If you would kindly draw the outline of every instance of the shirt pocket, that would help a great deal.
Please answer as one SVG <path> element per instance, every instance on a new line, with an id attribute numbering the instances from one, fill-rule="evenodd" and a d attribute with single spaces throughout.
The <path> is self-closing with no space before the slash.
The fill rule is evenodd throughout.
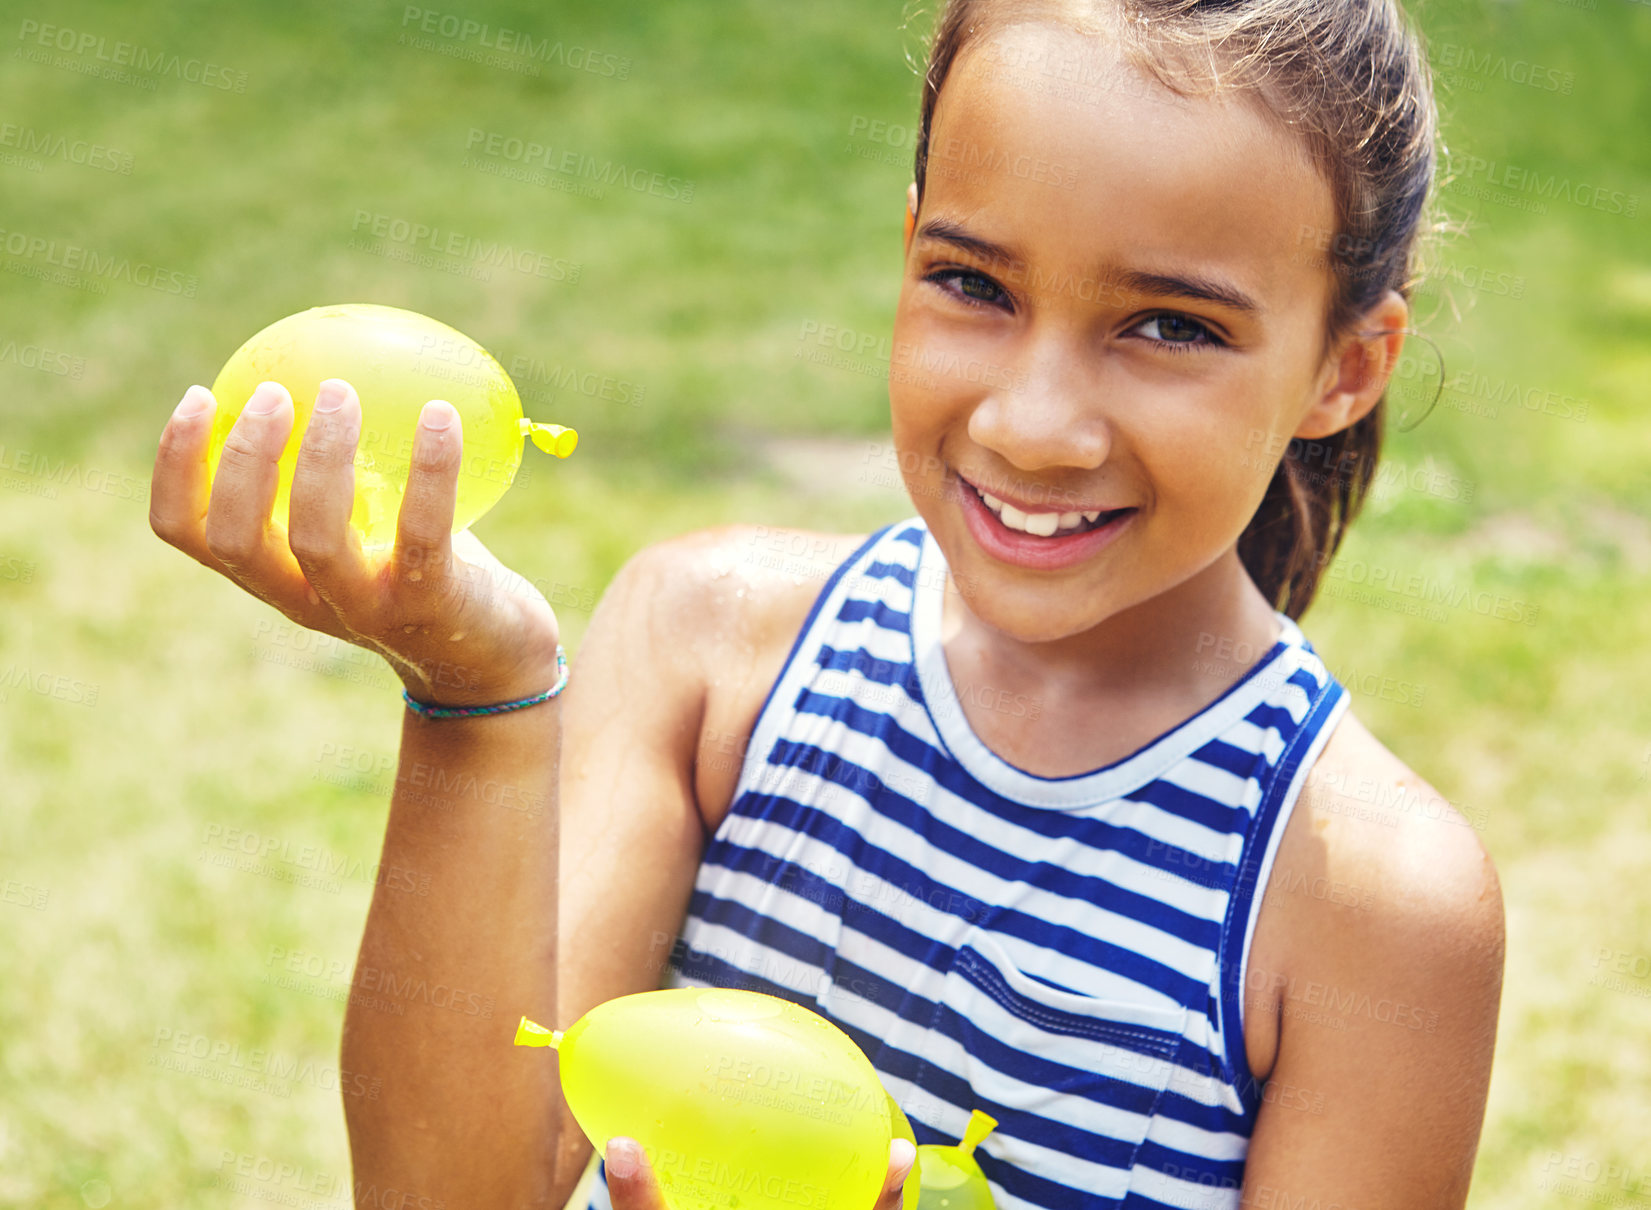
<path id="1" fill-rule="evenodd" d="M 944 979 L 924 1046 L 917 1087 L 902 1105 L 944 1137 L 925 1141 L 955 1142 L 971 1110 L 978 1107 L 999 1121 L 976 1155 L 997 1196 L 1041 1206 L 1100 1210 L 1118 1205 L 1129 1190 L 1131 1170 L 1182 1048 L 1188 1010 L 1085 996 L 1056 988 L 1020 972 L 992 935 L 974 929 L 959 948 Z"/>

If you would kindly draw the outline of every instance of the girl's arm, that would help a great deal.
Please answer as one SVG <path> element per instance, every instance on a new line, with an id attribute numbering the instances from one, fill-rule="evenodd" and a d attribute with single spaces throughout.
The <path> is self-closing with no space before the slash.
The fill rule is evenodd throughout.
<path id="1" fill-rule="evenodd" d="M 522 1013 L 565 1027 L 601 1000 L 654 988 L 686 909 L 703 839 L 688 779 L 704 692 L 700 566 L 686 538 L 646 548 L 623 566 L 600 600 L 560 698 L 522 712 L 471 720 L 407 721 L 382 868 L 434 872 L 428 896 L 399 895 L 388 880 L 376 889 L 358 961 L 356 984 L 364 992 L 385 979 L 419 979 L 482 995 L 491 1016 L 418 1007 L 399 1017 L 352 1004 L 346 1018 L 341 1068 L 383 1076 L 379 1100 L 345 1099 L 357 1187 L 391 1188 L 453 1205 L 564 1206 L 592 1149 L 564 1102 L 551 1053 L 513 1048 L 515 1022 Z"/>
<path id="2" fill-rule="evenodd" d="M 765 570 L 752 559 L 754 530 L 733 524 L 690 533 L 650 546 L 626 563 L 605 593 L 579 651 L 577 694 L 566 695 L 561 768 L 561 875 L 557 1024 L 564 1029 L 597 1003 L 658 987 L 684 920 L 709 831 L 726 815 L 736 776 L 724 767 L 711 777 L 696 758 L 704 750 L 716 771 L 734 737 L 741 752 L 821 585 L 819 578 Z M 554 1205 L 561 1206 L 577 1184 L 593 1149 L 559 1097 L 563 1115 Z M 608 1176 L 614 1210 L 660 1210 L 644 1166 L 633 1179 Z M 904 1171 L 891 1154 L 890 1182 L 878 1210 L 897 1210 Z M 832 550 L 861 541 L 807 532 L 813 550 Z M 718 740 L 715 749 L 701 746 L 705 735 Z"/>
<path id="3" fill-rule="evenodd" d="M 1254 943 L 1245 990 L 1266 987 L 1277 1028 L 1277 1055 L 1268 1086 L 1289 1095 L 1265 1095 L 1249 1153 L 1241 1204 L 1257 1208 L 1335 1204 L 1358 1210 L 1460 1210 L 1466 1199 L 1486 1103 L 1502 982 L 1504 923 L 1499 885 L 1493 866 L 1470 823 L 1347 716 L 1309 778 L 1281 842 Z"/>
<path id="4" fill-rule="evenodd" d="M 594 1006 L 615 997 L 657 988 L 685 914 L 706 837 L 691 779 L 709 678 L 706 670 L 721 661 L 719 636 L 730 620 L 713 618 L 702 535 L 689 534 L 650 546 L 628 560 L 606 590 L 584 637 L 566 702 L 560 775 L 561 819 L 557 1027 L 566 1028 Z M 554 1205 L 563 1206 L 577 1184 L 593 1149 L 557 1091 L 561 1124 Z M 723 610 L 742 604 L 729 593 Z"/>
<path id="5" fill-rule="evenodd" d="M 389 1189 L 412 1205 L 560 1206 L 552 1194 L 558 1109 L 554 1063 L 533 1062 L 544 1052 L 516 1050 L 512 1044 L 519 1015 L 548 1018 L 555 1003 L 556 853 L 555 756 L 573 678 L 561 697 L 519 712 L 476 718 L 426 721 L 406 711 L 397 779 L 381 859 L 344 1021 L 340 1069 L 378 1089 L 376 1097 L 343 1097 L 358 1205 L 379 1205 Z"/>
<path id="6" fill-rule="evenodd" d="M 550 1013 L 555 1003 L 556 749 L 567 694 L 519 713 L 427 723 L 410 717 L 380 870 L 347 1016 L 340 1081 L 351 1133 L 358 1203 L 385 1204 L 395 1193 L 409 1203 L 550 1205 L 558 1115 L 554 1069 L 522 1063 L 512 1047 L 512 1011 Z M 261 384 L 229 433 L 216 477 L 208 479 L 206 454 L 216 402 L 205 388 L 191 388 L 162 433 L 150 496 L 150 524 L 159 536 L 300 624 L 382 653 L 416 697 L 449 705 L 480 705 L 539 693 L 555 683 L 558 624 L 546 600 L 468 537 L 451 535 L 462 442 L 456 413 L 446 404 L 429 404 L 421 416 L 393 555 L 369 557 L 350 536 L 354 453 L 361 427 L 360 405 L 347 383 L 323 382 L 294 469 L 289 513 L 272 520 L 280 456 L 295 419 L 292 401 L 280 386 Z"/>
<path id="7" fill-rule="evenodd" d="M 711 530 L 649 547 L 621 568 L 593 617 L 565 692 L 520 713 L 428 722 L 408 714 L 381 864 L 346 1016 L 341 1066 L 358 1204 L 382 1204 L 392 1191 L 406 1203 L 561 1207 L 577 1181 L 590 1149 L 561 1097 L 553 1058 L 512 1046 L 516 1016 L 533 1012 L 567 1025 L 601 1000 L 655 987 L 683 919 L 705 835 L 693 781 L 708 684 L 746 675 L 770 684 L 816 587 L 732 594 L 714 590 L 715 566 L 748 568 L 749 536 Z M 293 405 L 280 388 L 259 387 L 268 409 L 245 409 L 230 435 L 216 481 L 208 482 L 204 459 L 216 401 L 194 387 L 162 435 L 151 492 L 151 525 L 160 537 L 304 625 L 384 653 L 414 695 L 454 705 L 521 698 L 553 684 L 557 625 L 548 604 L 471 540 L 450 539 L 461 442 L 454 424 L 420 424 L 394 558 L 370 564 L 348 540 L 353 456 L 361 415 L 352 390 L 324 385 L 340 406 L 312 418 L 299 454 L 288 530 L 268 521 L 276 489 L 276 463 L 293 424 Z M 558 819 L 566 881 L 558 888 Z"/>

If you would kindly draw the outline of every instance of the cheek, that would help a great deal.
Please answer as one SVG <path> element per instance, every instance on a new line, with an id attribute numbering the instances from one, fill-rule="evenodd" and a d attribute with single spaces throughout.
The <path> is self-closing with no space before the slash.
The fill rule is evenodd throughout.
<path id="1" fill-rule="evenodd" d="M 944 475 L 938 455 L 949 420 L 945 401 L 938 396 L 930 379 L 916 364 L 922 347 L 918 334 L 922 325 L 911 322 L 903 303 L 897 310 L 891 336 L 888 382 L 891 433 L 895 464 L 907 493 L 920 505 L 938 494 L 931 481 Z"/>
<path id="2" fill-rule="evenodd" d="M 912 398 L 912 387 L 917 384 L 898 372 L 905 350 L 915 347 L 913 341 L 917 325 L 913 323 L 909 313 L 908 286 L 903 286 L 897 307 L 891 332 L 891 347 L 888 383 L 894 426 L 898 434 L 903 414 L 910 411 L 917 401 Z"/>
<path id="3" fill-rule="evenodd" d="M 1167 423 L 1138 444 L 1155 494 L 1156 510 L 1176 534 L 1198 549 L 1223 548 L 1240 535 L 1261 502 L 1288 437 L 1279 432 L 1275 410 L 1243 405 L 1247 392 L 1236 383 L 1220 392 L 1220 400 L 1206 400 L 1172 426 Z"/>
<path id="4" fill-rule="evenodd" d="M 914 287 L 905 287 L 893 324 L 888 371 L 888 383 L 892 426 L 899 444 L 904 433 L 913 441 L 921 444 L 924 431 L 953 422 L 968 402 L 960 397 L 956 386 L 944 372 L 947 350 L 942 327 L 908 304 L 906 292 Z"/>
<path id="5" fill-rule="evenodd" d="M 972 425 L 983 406 L 1013 410 L 1023 398 L 1028 379 L 1016 356 L 1015 336 L 1009 326 L 986 319 L 953 316 L 924 299 L 921 292 L 932 288 L 922 283 L 909 283 L 903 291 L 893 326 L 888 381 L 892 424 L 897 435 L 906 431 L 914 443 L 922 443 L 926 431 L 932 444 L 941 442 L 946 432 L 955 432 L 960 440 L 975 442 Z"/>

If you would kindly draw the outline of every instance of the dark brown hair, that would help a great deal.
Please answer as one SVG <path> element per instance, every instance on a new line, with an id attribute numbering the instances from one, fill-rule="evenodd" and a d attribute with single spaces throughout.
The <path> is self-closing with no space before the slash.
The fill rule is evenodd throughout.
<path id="1" fill-rule="evenodd" d="M 1179 96 L 1237 89 L 1254 92 L 1278 120 L 1299 137 L 1332 191 L 1337 229 L 1315 244 L 1333 278 L 1323 334 L 1326 354 L 1391 289 L 1410 299 L 1422 237 L 1436 226 L 1427 217 L 1434 169 L 1437 120 L 1430 75 L 1419 38 L 1394 0 L 947 0 L 933 32 L 923 84 L 914 173 L 921 204 L 933 116 L 940 89 L 963 47 L 987 33 L 1021 21 L 1048 20 L 1088 30 L 1104 25 L 1120 36 L 1128 60 Z M 1386 413 L 1386 393 L 1369 414 L 1345 430 L 1313 442 L 1294 441 L 1282 452 L 1263 499 L 1237 543 L 1242 563 L 1268 600 L 1294 619 L 1301 616 L 1373 481 Z"/>

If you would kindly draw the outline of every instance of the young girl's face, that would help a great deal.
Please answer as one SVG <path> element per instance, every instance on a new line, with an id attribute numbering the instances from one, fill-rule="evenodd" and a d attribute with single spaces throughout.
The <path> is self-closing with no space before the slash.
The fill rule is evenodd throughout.
<path id="1" fill-rule="evenodd" d="M 1129 66 L 1109 43 L 1051 25 L 1021 24 L 969 44 L 949 72 L 936 105 L 921 212 L 910 240 L 895 324 L 890 386 L 894 438 L 907 486 L 977 617 L 1027 642 L 1061 639 L 1165 594 L 1232 593 L 1236 544 L 1292 434 L 1323 435 L 1320 400 L 1336 376 L 1322 346 L 1330 278 L 1319 249 L 1335 218 L 1330 190 L 1294 140 L 1247 100 L 1176 97 Z M 1017 532 L 995 516 L 976 488 L 1029 514 L 1033 533 Z M 1100 510 L 1079 536 L 1065 536 L 1075 514 Z"/>

